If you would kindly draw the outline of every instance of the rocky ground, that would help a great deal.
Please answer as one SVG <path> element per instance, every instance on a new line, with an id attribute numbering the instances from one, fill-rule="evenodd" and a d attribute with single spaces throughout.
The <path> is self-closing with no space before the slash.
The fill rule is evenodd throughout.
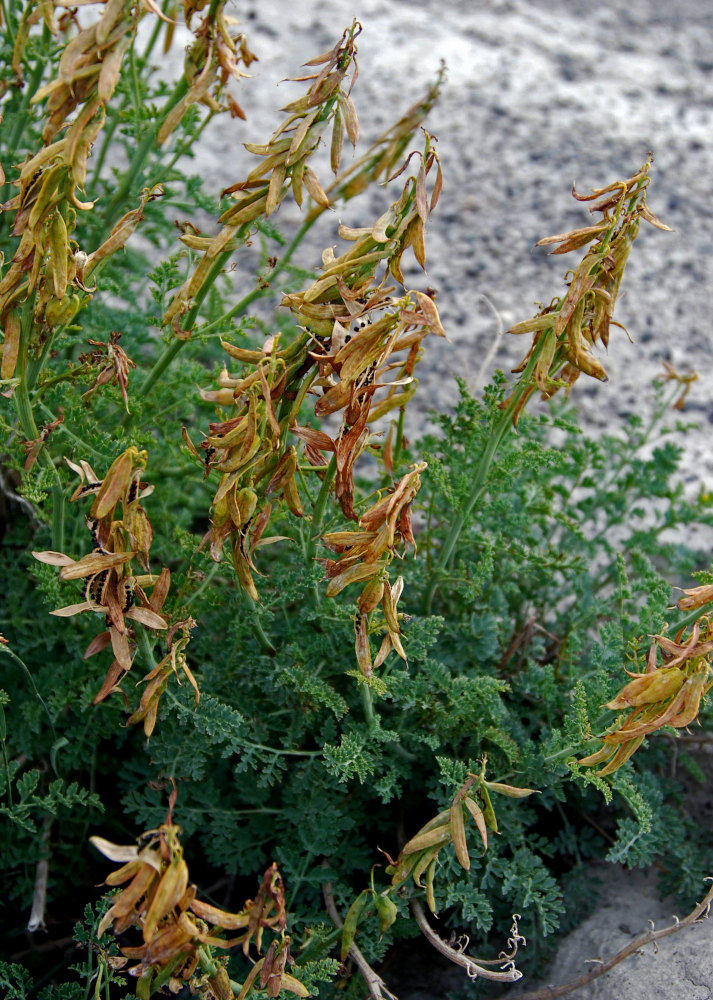
<path id="1" fill-rule="evenodd" d="M 713 478 L 713 448 L 709 445 L 713 415 L 713 332 L 708 295 L 713 268 L 713 8 L 695 0 L 667 4 L 654 0 L 590 4 L 580 0 L 425 0 L 417 7 L 406 0 L 302 0 L 298 5 L 268 0 L 235 10 L 259 59 L 239 94 L 249 122 L 217 122 L 207 136 L 201 168 L 216 190 L 235 181 L 252 158 L 241 147 L 242 140 L 260 141 L 275 128 L 277 109 L 295 96 L 300 85 L 274 82 L 298 73 L 299 63 L 332 45 L 355 16 L 364 25 L 359 47 L 360 74 L 354 92 L 365 144 L 422 94 L 445 59 L 449 78 L 428 125 L 437 138 L 445 174 L 444 194 L 430 225 L 428 275 L 412 270 L 411 280 L 435 287 L 450 343 L 432 342 L 421 376 L 425 404 L 446 407 L 453 398 L 453 374 L 481 383 L 494 368 L 510 369 L 524 354 L 522 340 L 507 336 L 495 345 L 498 330 L 526 317 L 560 291 L 568 260 L 531 250 L 540 237 L 587 224 L 587 209 L 569 197 L 572 181 L 583 191 L 632 174 L 651 151 L 656 155 L 649 204 L 676 232 L 665 234 L 646 225 L 628 267 L 617 316 L 633 337 L 616 330 L 606 360 L 609 384 L 580 379 L 575 392 L 586 426 L 611 426 L 629 412 L 649 413 L 652 400 L 651 384 L 667 359 L 681 372 L 699 372 L 686 413 L 700 428 L 686 433 L 686 476 L 693 482 Z M 365 224 L 384 210 L 389 195 L 378 191 L 369 204 L 350 203 L 341 211 L 346 224 Z M 330 216 L 314 236 L 314 263 L 322 246 L 335 244 L 337 218 Z"/>
<path id="2" fill-rule="evenodd" d="M 682 372 L 698 372 L 685 415 L 699 426 L 686 432 L 684 474 L 690 491 L 713 479 L 713 330 L 710 301 L 713 284 L 713 7 L 701 0 L 599 0 L 422 0 L 418 6 L 408 0 L 260 0 L 244 0 L 235 10 L 260 61 L 252 66 L 259 85 L 246 81 L 238 95 L 249 122 L 220 122 L 208 133 L 200 168 L 216 191 L 238 180 L 249 162 L 241 141 L 262 141 L 275 129 L 277 109 L 295 96 L 297 84 L 273 82 L 297 74 L 299 63 L 332 46 L 355 16 L 362 22 L 359 78 L 353 92 L 366 144 L 423 93 L 445 59 L 449 78 L 428 126 L 436 136 L 445 174 L 444 192 L 430 229 L 428 274 L 408 273 L 416 287 L 434 286 L 450 343 L 432 342 L 421 376 L 423 406 L 448 406 L 454 397 L 454 373 L 480 385 L 495 368 L 511 369 L 525 353 L 521 341 L 496 334 L 560 292 L 566 262 L 531 249 L 540 237 L 587 224 L 587 210 L 568 195 L 574 179 L 582 191 L 634 173 L 651 151 L 656 155 L 649 204 L 675 231 L 667 234 L 645 226 L 627 271 L 617 316 L 632 336 L 615 330 L 605 364 L 611 378 L 607 385 L 582 378 L 574 391 L 585 426 L 614 428 L 623 415 L 652 412 L 652 383 L 666 359 Z M 705 999 L 712 997 L 711 926 L 704 924 L 667 939 L 656 957 L 652 947 L 580 994 L 583 1000 Z M 580 974 L 583 961 L 619 947 L 662 912 L 649 879 L 625 882 L 616 874 L 617 893 L 566 943 L 549 979 L 559 982 Z M 351 225 L 365 224 L 383 212 L 389 195 L 379 191 L 367 205 L 348 204 L 342 220 Z M 320 247 L 336 243 L 336 217 L 325 218 L 312 246 L 316 265 Z M 443 995 L 446 983 L 430 985 L 419 997 Z M 412 986 L 401 998 L 417 1000 Z"/>

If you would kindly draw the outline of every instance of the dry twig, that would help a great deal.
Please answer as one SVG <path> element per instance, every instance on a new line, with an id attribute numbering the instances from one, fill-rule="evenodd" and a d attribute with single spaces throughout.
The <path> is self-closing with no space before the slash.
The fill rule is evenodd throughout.
<path id="1" fill-rule="evenodd" d="M 615 966 L 650 943 L 654 943 L 695 923 L 708 916 L 713 900 L 713 885 L 703 899 L 682 921 L 674 916 L 675 923 L 658 931 L 654 930 L 653 920 L 649 930 L 645 931 L 608 960 L 601 962 L 597 959 L 597 967 L 578 978 L 565 984 L 540 988 L 519 995 L 518 1000 L 554 1000 L 577 990 L 604 975 Z M 496 1000 L 506 1000 L 507 995 L 503 994 Z M 705 880 L 713 882 L 713 878 L 709 877 Z"/>
<path id="2" fill-rule="evenodd" d="M 522 978 L 522 973 L 515 968 L 514 959 L 520 943 L 525 943 L 525 938 L 519 934 L 517 923 L 518 915 L 513 915 L 513 923 L 508 940 L 510 950 L 507 954 L 503 952 L 496 960 L 476 960 L 464 952 L 468 944 L 467 936 L 460 942 L 458 948 L 454 949 L 437 935 L 428 922 L 424 911 L 419 902 L 412 898 L 411 903 L 412 911 L 420 929 L 431 945 L 452 962 L 464 968 L 471 981 L 480 978 L 503 982 L 516 982 Z M 501 972 L 484 968 L 485 965 L 501 965 Z"/>

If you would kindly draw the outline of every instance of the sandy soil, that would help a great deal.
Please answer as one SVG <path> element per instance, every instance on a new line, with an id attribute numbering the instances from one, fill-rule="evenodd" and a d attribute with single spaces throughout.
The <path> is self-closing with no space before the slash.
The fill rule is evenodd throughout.
<path id="1" fill-rule="evenodd" d="M 540 237 L 585 224 L 589 214 L 568 195 L 574 179 L 582 191 L 631 174 L 652 150 L 656 156 L 649 204 L 676 232 L 667 234 L 645 226 L 628 268 L 617 315 L 634 340 L 615 330 L 606 364 L 611 380 L 606 386 L 584 378 L 574 390 L 586 425 L 613 427 L 621 415 L 650 412 L 653 380 L 668 359 L 680 370 L 699 372 L 686 413 L 700 428 L 685 435 L 686 473 L 691 487 L 713 476 L 713 330 L 708 296 L 713 274 L 713 7 L 695 0 L 585 3 L 581 0 L 426 0 L 417 7 L 406 0 L 303 0 L 298 4 L 264 0 L 236 11 L 260 61 L 252 66 L 257 85 L 245 80 L 238 96 L 248 115 L 248 123 L 219 121 L 209 133 L 200 167 L 217 190 L 237 180 L 252 158 L 241 149 L 242 140 L 261 141 L 275 128 L 277 108 L 294 97 L 300 84 L 274 82 L 297 73 L 300 62 L 331 46 L 355 16 L 364 26 L 359 48 L 360 74 L 354 92 L 365 144 L 424 92 L 445 59 L 449 79 L 428 126 L 438 137 L 447 186 L 430 228 L 428 272 L 424 277 L 415 266 L 408 276 L 417 286 L 438 288 L 439 306 L 451 343 L 432 343 L 421 373 L 423 405 L 446 406 L 454 396 L 453 373 L 479 381 L 498 330 L 530 315 L 561 290 L 568 258 L 553 258 L 531 248 Z M 382 212 L 390 196 L 378 191 L 367 204 L 352 202 L 339 212 L 347 224 L 365 224 Z M 510 370 L 524 353 L 521 339 L 505 336 L 485 368 Z M 316 265 L 321 247 L 336 243 L 336 213 L 323 220 L 312 245 Z M 289 222 L 291 208 L 283 206 L 282 221 Z"/>

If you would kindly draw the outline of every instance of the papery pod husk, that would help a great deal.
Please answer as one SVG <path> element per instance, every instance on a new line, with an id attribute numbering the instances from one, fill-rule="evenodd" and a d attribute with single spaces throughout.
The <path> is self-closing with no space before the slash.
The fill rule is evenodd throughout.
<path id="1" fill-rule="evenodd" d="M 636 677 L 623 688 L 613 700 L 607 703 L 605 707 L 614 710 L 624 709 L 657 702 L 662 702 L 679 691 L 686 678 L 684 672 L 677 666 L 652 671 Z"/>
<path id="2" fill-rule="evenodd" d="M 410 874 L 415 884 L 420 888 L 424 888 L 421 882 L 421 877 L 431 864 L 436 858 L 443 845 L 439 845 L 430 849 L 426 849 L 417 856 Z M 412 860 L 415 856 L 409 856 Z"/>
<path id="3" fill-rule="evenodd" d="M 463 807 L 461 800 L 457 797 L 450 807 L 450 815 L 449 828 L 457 859 L 462 868 L 467 871 L 470 869 L 470 860 L 467 845 Z"/>
<path id="4" fill-rule="evenodd" d="M 385 583 L 381 576 L 367 582 L 360 595 L 357 602 L 357 607 L 362 615 L 370 614 L 380 603 L 384 594 Z"/>
<path id="5" fill-rule="evenodd" d="M 498 833 L 497 819 L 495 813 L 487 788 L 484 783 L 481 783 L 478 790 L 483 803 L 483 814 L 486 824 L 493 832 Z"/>
<path id="6" fill-rule="evenodd" d="M 21 322 L 19 310 L 14 309 L 7 312 L 4 317 L 4 341 L 2 355 L 2 360 L 0 364 L 0 378 L 9 380 L 14 377 L 18 359 L 21 340 Z"/>
<path id="7" fill-rule="evenodd" d="M 640 746 L 646 736 L 642 735 L 634 738 L 620 745 L 607 764 L 597 772 L 598 777 L 603 777 L 615 772 L 620 767 L 629 759 Z"/>
<path id="8" fill-rule="evenodd" d="M 163 874 L 151 900 L 144 922 L 142 930 L 144 941 L 150 941 L 160 921 L 169 913 L 180 900 L 188 885 L 188 867 L 182 857 L 172 858 Z"/>
<path id="9" fill-rule="evenodd" d="M 685 695 L 683 704 L 679 712 L 670 719 L 669 724 L 678 728 L 684 728 L 690 725 L 696 718 L 700 709 L 700 703 L 705 690 L 710 686 L 708 671 L 704 670 L 695 674 L 688 679 L 684 686 Z"/>
<path id="10" fill-rule="evenodd" d="M 373 672 L 371 650 L 368 635 L 368 618 L 364 615 L 360 615 L 355 624 L 355 651 L 358 665 L 363 675 L 368 678 L 372 676 Z"/>
<path id="11" fill-rule="evenodd" d="M 23 209 L 33 204 L 27 220 L 27 228 L 34 230 L 45 218 L 52 205 L 58 198 L 58 188 L 60 177 L 67 178 L 67 168 L 64 162 L 60 162 L 44 170 L 38 180 L 39 188 L 35 196 L 29 188 L 23 202 Z"/>
<path id="12" fill-rule="evenodd" d="M 242 538 L 233 538 L 232 547 L 233 561 L 239 583 L 245 592 L 255 604 L 259 602 L 259 595 L 252 576 L 249 562 L 242 550 Z"/>
<path id="13" fill-rule="evenodd" d="M 451 832 L 450 823 L 448 822 L 443 825 L 439 826 L 420 832 L 406 843 L 402 849 L 402 854 L 407 855 L 412 854 L 437 845 L 443 845 L 447 843 L 451 840 Z"/>
<path id="14" fill-rule="evenodd" d="M 511 798 L 522 798 L 527 797 L 533 794 L 539 794 L 538 790 L 527 788 L 523 788 L 497 782 L 492 782 L 488 781 L 483 783 L 487 789 Z"/>
<path id="15" fill-rule="evenodd" d="M 339 593 L 347 586 L 352 583 L 359 582 L 379 573 L 387 567 L 388 563 L 384 561 L 365 564 L 357 564 L 351 566 L 330 580 L 325 592 L 327 597 L 334 597 Z"/>
<path id="16" fill-rule="evenodd" d="M 222 928 L 226 930 L 237 930 L 247 927 L 249 923 L 249 911 L 238 913 L 227 912 L 202 901 L 195 899 L 187 907 L 201 919 L 208 923 Z"/>
<path id="17" fill-rule="evenodd" d="M 100 520 L 113 511 L 119 501 L 124 495 L 131 479 L 134 457 L 139 455 L 135 448 L 130 448 L 117 458 L 112 464 L 106 475 L 90 510 L 90 517 Z"/>
<path id="18" fill-rule="evenodd" d="M 488 843 L 487 827 L 483 811 L 471 796 L 466 796 L 462 803 L 471 815 L 476 825 L 483 844 L 484 851 L 487 851 Z"/>
<path id="19" fill-rule="evenodd" d="M 398 914 L 398 908 L 391 898 L 382 894 L 374 893 L 373 899 L 379 921 L 381 936 L 394 924 Z"/>
<path id="20" fill-rule="evenodd" d="M 60 300 L 64 297 L 67 287 L 68 249 L 68 237 L 66 224 L 59 210 L 56 210 L 50 223 L 48 236 L 49 240 L 50 256 L 55 297 Z"/>
<path id="21" fill-rule="evenodd" d="M 430 863 L 426 871 L 426 894 L 427 904 L 429 908 L 434 915 L 436 914 L 436 908 L 434 888 L 434 881 L 437 863 L 437 859 L 435 856 Z"/>

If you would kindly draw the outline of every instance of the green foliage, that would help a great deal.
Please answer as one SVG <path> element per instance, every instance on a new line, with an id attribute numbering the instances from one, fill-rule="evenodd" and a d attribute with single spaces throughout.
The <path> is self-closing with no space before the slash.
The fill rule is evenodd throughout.
<path id="1" fill-rule="evenodd" d="M 430 297 L 418 290 L 380 301 L 381 280 L 399 280 L 400 253 L 419 246 L 440 170 L 430 142 L 370 236 L 357 236 L 328 293 L 299 258 L 300 242 L 325 205 L 306 160 L 326 125 L 353 137 L 351 98 L 324 85 L 297 114 L 305 142 L 269 148 L 260 176 L 218 198 L 189 167 L 204 126 L 227 99 L 220 72 L 204 103 L 182 101 L 197 77 L 166 84 L 153 74 L 151 53 L 171 29 L 140 5 L 125 5 L 109 38 L 126 33 L 124 60 L 93 143 L 84 183 L 76 147 L 52 154 L 37 177 L 9 175 L 0 216 L 2 352 L 2 621 L 0 715 L 0 842 L 7 884 L 3 932 L 10 954 L 23 933 L 44 862 L 50 861 L 44 908 L 63 939 L 73 933 L 81 952 L 28 952 L 27 967 L 0 961 L 0 985 L 10 1000 L 64 998 L 145 996 L 187 982 L 201 990 L 222 968 L 222 950 L 193 936 L 196 966 L 151 963 L 139 980 L 126 974 L 111 924 L 99 925 L 125 883 L 99 900 L 108 865 L 87 845 L 90 833 L 124 846 L 148 831 L 182 829 L 185 858 L 200 898 L 234 913 L 258 897 L 264 872 L 276 861 L 285 885 L 285 924 L 265 923 L 261 954 L 267 963 L 291 935 L 292 974 L 311 995 L 358 997 L 363 985 L 343 982 L 334 907 L 367 961 L 375 965 L 417 932 L 408 900 L 425 897 L 430 871 L 441 926 L 479 939 L 478 951 L 497 954 L 516 911 L 530 946 L 517 960 L 528 973 L 584 912 L 579 904 L 591 860 L 661 867 L 664 887 L 696 899 L 713 853 L 689 806 L 688 785 L 705 777 L 695 749 L 672 757 L 676 728 L 649 732 L 641 749 L 612 776 L 580 763 L 621 716 L 604 707 L 646 665 L 651 636 L 689 627 L 703 613 L 671 614 L 671 587 L 713 581 L 690 541 L 695 525 L 713 525 L 711 493 L 687 501 L 676 473 L 682 452 L 664 418 L 670 401 L 658 386 L 654 419 L 593 438 L 580 428 L 573 407 L 555 401 L 521 412 L 535 384 L 552 396 L 573 358 L 568 324 L 544 365 L 543 342 L 555 332 L 538 318 L 531 362 L 510 393 L 500 372 L 479 401 L 461 389 L 453 412 L 433 415 L 437 431 L 405 445 L 402 432 L 420 340 L 439 331 Z M 65 119 L 47 139 L 50 102 L 32 96 L 59 77 L 59 59 L 76 28 L 33 19 L 12 63 L 22 5 L 15 3 L 0 30 L 0 84 L 4 92 L 0 163 L 17 163 L 67 134 L 94 93 L 74 84 Z M 439 85 L 422 103 L 327 189 L 334 204 L 397 172 Z M 445 839 L 431 866 L 400 881 L 393 873 L 409 841 L 438 815 Z M 373 308 L 351 339 L 383 322 L 389 336 L 369 359 L 330 341 L 363 298 Z M 343 447 L 382 387 L 379 366 L 402 369 L 376 430 L 345 456 Z M 32 218 L 10 199 L 20 190 L 32 212 L 34 183 L 67 166 L 67 181 Z M 248 939 L 251 964 L 233 947 L 226 967 L 235 993 L 250 973 L 259 942 Z M 303 225 L 289 233 L 274 220 L 280 198 L 303 201 Z M 326 81 L 338 88 L 357 29 L 347 30 Z M 464 845 L 457 845 L 450 805 L 471 790 Z M 117 558 L 125 569 L 78 574 L 74 560 Z M 349 366 L 356 381 L 332 409 L 323 404 Z M 205 32 L 229 28 L 216 1 L 202 14 Z M 34 249 L 12 285 L 14 260 L 24 230 Z M 83 279 L 81 256 L 115 242 Z M 134 18 L 154 21 L 147 48 L 140 48 Z M 219 238 L 199 232 L 203 214 L 222 219 Z M 630 223 L 617 202 L 612 248 Z M 252 274 L 241 253 L 249 240 L 260 240 Z M 245 441 L 220 450 L 246 414 Z M 188 904 L 182 895 L 161 918 L 167 927 Z M 591 299 L 613 302 L 605 272 Z M 406 339 L 406 361 L 389 362 L 397 338 Z M 208 59 L 197 25 L 191 59 Z M 235 60 L 250 64 L 245 39 L 235 40 Z M 230 940 L 244 923 L 209 931 Z M 50 616 L 56 609 L 79 604 L 81 614 Z M 170 572 L 170 587 L 159 601 L 162 568 Z M 249 215 L 264 182 L 262 211 Z M 247 997 L 267 995 L 257 980 Z M 132 934 L 148 917 L 137 909 Z"/>

